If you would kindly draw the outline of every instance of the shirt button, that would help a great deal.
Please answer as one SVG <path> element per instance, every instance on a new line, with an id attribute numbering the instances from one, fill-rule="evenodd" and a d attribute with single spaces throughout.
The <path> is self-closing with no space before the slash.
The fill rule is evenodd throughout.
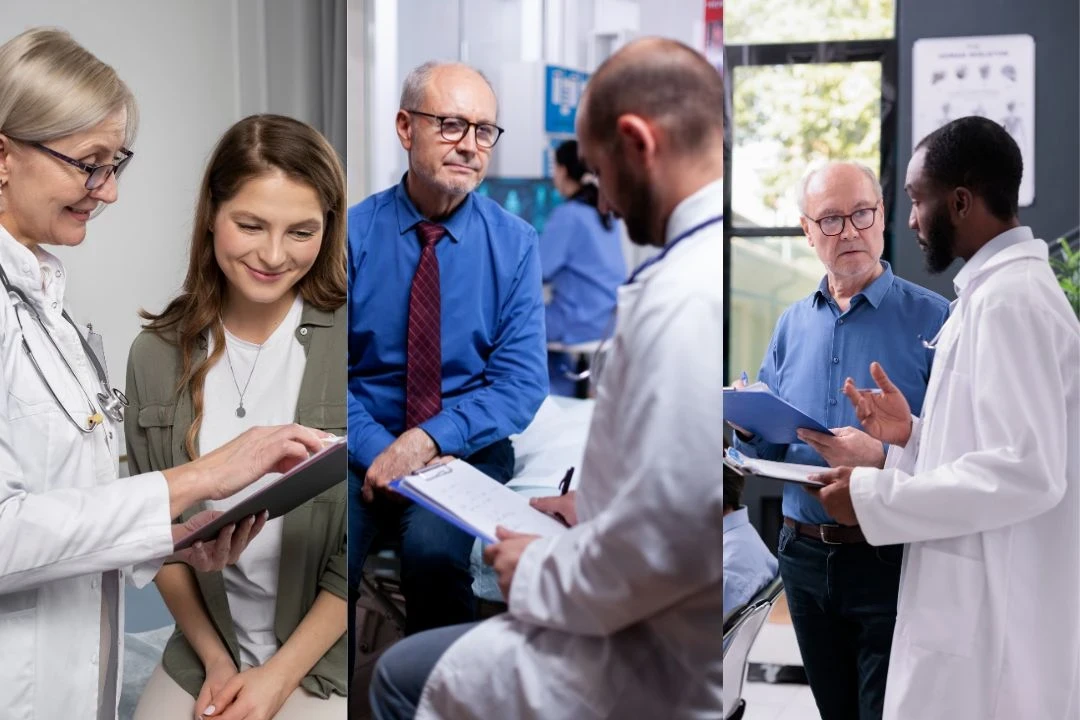
<path id="1" fill-rule="evenodd" d="M 91 656 L 90 661 L 92 665 L 97 665 L 98 663 L 98 653 L 94 652 Z"/>
<path id="2" fill-rule="evenodd" d="M 829 402 L 831 406 L 835 406 L 837 404 L 837 400 L 835 398 L 831 398 Z"/>
<path id="3" fill-rule="evenodd" d="M 91 581 L 91 587 L 92 589 L 96 589 L 100 586 L 100 582 L 99 578 L 94 577 Z"/>
<path id="4" fill-rule="evenodd" d="M 308 333 L 308 328 L 304 327 L 301 327 L 299 331 L 302 336 L 306 336 Z"/>
<path id="5" fill-rule="evenodd" d="M 58 270 L 55 273 L 55 277 L 59 278 L 62 277 L 62 271 Z"/>
<path id="6" fill-rule="evenodd" d="M 24 262 L 22 266 L 22 271 L 23 269 L 24 273 L 29 274 L 30 272 L 30 267 L 29 263 L 25 262 Z"/>
<path id="7" fill-rule="evenodd" d="M 838 357 L 834 357 L 832 360 L 832 361 L 834 364 L 838 364 L 839 360 L 839 358 Z"/>
<path id="8" fill-rule="evenodd" d="M 107 435 L 110 440 L 113 438 L 113 434 L 110 430 L 107 434 Z"/>
<path id="9" fill-rule="evenodd" d="M 52 304 L 52 308 L 55 309 L 57 308 L 57 302 L 53 302 Z"/>
<path id="10" fill-rule="evenodd" d="M 838 322 L 839 325 L 841 325 L 845 322 L 844 321 L 843 319 L 839 319 Z"/>

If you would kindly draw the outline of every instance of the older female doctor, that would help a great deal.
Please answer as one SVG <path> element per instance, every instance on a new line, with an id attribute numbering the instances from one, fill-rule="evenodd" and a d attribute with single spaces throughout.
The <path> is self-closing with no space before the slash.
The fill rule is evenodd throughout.
<path id="1" fill-rule="evenodd" d="M 115 718 L 122 663 L 122 568 L 142 564 L 134 575 L 146 583 L 173 549 L 173 540 L 192 528 L 171 525 L 171 519 L 199 501 L 227 497 L 268 472 L 287 469 L 322 445 L 318 433 L 303 427 L 255 428 L 195 462 L 163 472 L 118 480 L 118 441 L 114 430 L 122 419 L 125 398 L 109 384 L 103 364 L 63 309 L 66 274 L 61 261 L 43 249 L 44 245 L 76 246 L 84 240 L 88 219 L 117 197 L 116 177 L 131 157 L 135 107 L 130 91 L 108 67 L 59 30 L 30 30 L 0 46 L 0 280 L 5 288 L 0 303 L 0 639 L 4 660 L 0 670 L 0 715 L 9 720 L 100 719 Z M 251 518 L 236 531 L 224 530 L 210 554 L 206 548 L 180 558 L 201 567 L 223 566 L 258 528 Z"/>

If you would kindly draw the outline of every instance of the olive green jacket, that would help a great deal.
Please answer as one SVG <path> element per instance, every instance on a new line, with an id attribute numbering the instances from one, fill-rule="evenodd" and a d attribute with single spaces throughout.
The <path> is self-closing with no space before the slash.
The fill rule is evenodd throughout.
<path id="1" fill-rule="evenodd" d="M 340 597 L 347 598 L 346 521 L 346 486 L 343 482 L 284 515 L 275 626 L 277 641 L 283 645 L 311 608 L 319 591 L 324 589 Z M 164 470 L 191 461 L 183 443 L 192 422 L 192 398 L 186 393 L 178 399 L 176 389 L 182 363 L 179 347 L 154 332 L 143 331 L 135 340 L 129 353 L 126 394 L 131 403 L 126 412 L 125 427 L 130 474 Z M 295 337 L 305 349 L 307 359 L 298 399 L 295 422 L 345 437 L 347 424 L 346 395 L 347 314 L 345 305 L 331 313 L 315 309 L 305 303 Z M 211 621 L 238 667 L 240 662 L 238 645 L 222 574 L 194 572 Z M 302 680 L 301 687 L 320 697 L 347 693 L 347 638 L 343 635 Z M 163 665 L 169 676 L 194 697 L 198 695 L 206 675 L 198 655 L 177 628 L 164 650 Z M 186 519 L 206 506 L 192 508 L 182 517 Z M 205 341 L 196 362 L 206 357 Z"/>

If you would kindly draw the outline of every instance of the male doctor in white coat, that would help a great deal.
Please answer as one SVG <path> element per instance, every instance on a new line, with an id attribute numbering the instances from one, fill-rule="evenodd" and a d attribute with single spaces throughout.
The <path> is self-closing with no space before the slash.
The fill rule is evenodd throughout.
<path id="1" fill-rule="evenodd" d="M 914 204 L 910 220 L 932 272 L 942 272 L 957 256 L 966 262 L 954 280 L 958 299 L 933 346 L 935 355 L 921 419 L 912 417 L 905 400 L 876 362 L 871 370 L 883 394 L 859 393 L 849 379 L 844 387 L 865 430 L 891 446 L 885 469 L 837 468 L 822 474 L 831 483 L 818 493 L 825 507 L 840 523 L 858 524 L 873 545 L 906 543 L 884 711 L 885 720 L 991 720 L 1080 718 L 1080 378 L 1080 325 L 1050 270 L 1047 245 L 1016 219 L 1022 159 L 1014 140 L 998 124 L 977 116 L 955 120 L 923 139 L 908 165 L 906 189 Z"/>
<path id="2" fill-rule="evenodd" d="M 486 549 L 485 558 L 496 570 L 510 611 L 478 625 L 453 626 L 411 636 L 386 652 L 377 668 L 371 694 L 375 718 L 489 718 L 590 720 L 596 718 L 721 719 L 722 631 L 722 486 L 719 466 L 722 389 L 722 269 L 723 79 L 702 56 L 678 42 L 649 38 L 628 45 L 603 64 L 589 82 L 576 121 L 583 157 L 599 179 L 601 198 L 623 217 L 633 241 L 664 248 L 659 257 L 639 270 L 619 291 L 616 330 L 601 378 L 578 493 L 537 503 L 544 511 L 560 511 L 574 526 L 564 534 L 543 539 L 500 531 L 501 542 Z"/>

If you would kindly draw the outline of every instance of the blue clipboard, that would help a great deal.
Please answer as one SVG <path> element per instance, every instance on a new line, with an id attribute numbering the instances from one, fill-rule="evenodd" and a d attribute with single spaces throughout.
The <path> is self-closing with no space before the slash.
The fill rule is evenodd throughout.
<path id="1" fill-rule="evenodd" d="M 802 428 L 832 435 L 831 431 L 819 422 L 773 393 L 765 391 L 747 391 L 725 390 L 723 398 L 723 416 L 725 420 L 757 435 L 767 442 L 775 444 L 788 444 L 799 442 L 795 430 Z"/>

